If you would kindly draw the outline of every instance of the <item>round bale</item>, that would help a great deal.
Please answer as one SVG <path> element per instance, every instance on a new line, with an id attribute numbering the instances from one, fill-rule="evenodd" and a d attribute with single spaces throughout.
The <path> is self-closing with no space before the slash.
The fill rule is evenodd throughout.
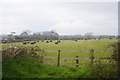
<path id="1" fill-rule="evenodd" d="M 46 43 L 49 43 L 49 41 L 46 41 Z"/>
<path id="2" fill-rule="evenodd" d="M 52 42 L 52 40 L 49 41 Z"/>
<path id="3" fill-rule="evenodd" d="M 58 44 L 58 42 L 55 42 L 55 44 Z"/>
<path id="4" fill-rule="evenodd" d="M 23 44 L 27 44 L 27 42 L 22 42 Z"/>
<path id="5" fill-rule="evenodd" d="M 35 44 L 35 42 L 33 41 L 31 41 L 30 44 Z"/>

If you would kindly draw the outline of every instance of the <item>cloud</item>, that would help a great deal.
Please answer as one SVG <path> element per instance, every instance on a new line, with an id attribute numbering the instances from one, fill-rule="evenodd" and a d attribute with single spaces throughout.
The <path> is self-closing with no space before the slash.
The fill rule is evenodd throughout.
<path id="1" fill-rule="evenodd" d="M 28 0 L 11 0 L 10 4 L 9 1 L 5 0 L 2 5 L 2 15 L 0 15 L 1 19 L 2 19 L 0 24 L 2 24 L 3 33 L 9 33 L 12 31 L 14 31 L 18 33 L 22 32 L 24 30 L 28 29 L 34 31 L 32 32 L 37 32 L 45 30 L 56 30 L 58 33 L 63 34 L 83 34 L 87 32 L 91 32 L 105 34 L 117 34 L 117 11 L 117 3 L 76 3 L 71 2 L 67 3 L 66 2 L 61 3 L 57 2 L 58 3 L 52 3 L 46 2 L 42 0 L 38 1 L 39 0 L 33 1 L 35 0 L 26 1 Z"/>
<path id="2" fill-rule="evenodd" d="M 79 34 L 86 30 L 88 27 L 89 26 L 92 24 L 87 24 L 86 26 L 86 23 L 82 21 L 76 21 L 78 20 L 74 21 L 62 21 L 57 23 L 53 28 L 61 34 L 71 34 L 69 33 L 74 34 Z"/>
<path id="3" fill-rule="evenodd" d="M 14 32 L 18 32 L 19 33 L 23 31 L 21 30 L 25 30 L 23 29 L 27 28 L 27 25 L 23 25 L 20 20 L 22 19 L 20 18 L 18 19 L 17 17 L 13 16 L 4 16 L 0 18 L 2 19 L 0 23 L 2 27 L 1 29 L 2 29 L 1 35 L 2 33 L 7 34 L 8 34 L 14 31 Z"/>
<path id="4" fill-rule="evenodd" d="M 60 33 L 61 34 L 84 34 L 88 32 L 92 32 L 96 34 L 116 34 L 118 33 L 117 26 L 118 28 L 117 23 L 118 23 L 117 20 L 117 12 L 116 15 L 112 15 L 115 13 L 111 14 L 113 13 L 110 14 L 106 12 L 104 14 L 104 10 L 102 11 L 96 12 L 96 10 L 92 11 L 85 10 L 80 8 L 76 9 L 77 8 L 73 9 L 75 8 L 70 8 L 68 14 L 63 17 L 62 17 L 61 21 L 58 21 L 53 27 L 53 29 Z M 95 8 L 98 9 L 100 8 Z M 102 9 L 101 7 L 100 9 Z"/>

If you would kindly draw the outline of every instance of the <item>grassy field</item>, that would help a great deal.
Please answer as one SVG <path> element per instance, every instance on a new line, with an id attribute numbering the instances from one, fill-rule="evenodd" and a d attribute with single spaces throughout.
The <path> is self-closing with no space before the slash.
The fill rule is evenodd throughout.
<path id="1" fill-rule="evenodd" d="M 25 44 L 25 45 L 20 42 L 16 43 L 4 44 L 2 44 L 2 47 L 3 49 L 8 47 L 11 46 L 18 46 L 29 47 L 33 47 L 38 46 L 42 49 L 47 50 L 92 50 L 90 49 L 99 50 L 111 50 L 113 49 L 109 47 L 109 45 L 117 41 L 117 39 L 111 39 L 113 40 L 107 39 L 103 39 L 101 40 L 80 40 L 76 41 L 68 40 L 60 40 L 62 41 L 58 44 L 53 43 L 55 42 L 55 41 L 47 43 L 45 42 L 47 41 L 41 42 L 43 41 L 40 41 L 35 44 Z M 79 56 L 81 58 L 90 58 L 90 53 L 88 52 L 61 52 L 60 55 L 61 58 L 68 57 L 69 58 L 76 58 L 74 57 Z M 112 56 L 111 55 L 111 53 L 109 52 L 95 52 L 94 55 L 95 58 L 108 57 Z M 74 65 L 75 61 L 76 60 L 71 59 L 67 60 L 69 59 L 61 59 L 60 62 L 61 63 L 73 63 Z M 57 57 L 58 53 L 57 55 L 57 52 L 45 52 L 45 56 L 56 57 Z M 52 59 L 48 58 L 43 60 L 46 62 L 55 63 L 57 63 L 57 59 Z M 88 64 L 90 63 L 90 59 L 83 59 L 85 60 L 80 60 L 80 63 L 83 64 Z M 109 61 L 107 60 L 103 60 L 104 63 L 105 61 L 105 63 Z M 38 53 L 40 52 L 35 52 Z"/>
<path id="2" fill-rule="evenodd" d="M 47 41 L 42 42 L 42 41 L 37 42 L 37 43 L 32 45 L 30 44 L 23 45 L 21 42 L 16 43 L 0 44 L 0 47 L 1 45 L 3 49 L 8 47 L 9 46 L 14 45 L 19 46 L 17 45 L 22 46 L 26 46 L 26 47 L 30 46 L 28 47 L 33 46 L 38 46 L 42 49 L 51 50 L 92 50 L 90 49 L 99 50 L 104 50 L 108 49 L 108 45 L 117 41 L 117 39 L 113 39 L 111 40 L 107 39 L 104 39 L 100 40 L 80 40 L 76 41 L 68 40 L 61 40 L 60 44 L 56 44 L 54 43 L 55 41 L 47 43 L 45 42 Z"/>
<path id="3" fill-rule="evenodd" d="M 2 76 L 4 78 L 106 78 L 115 77 L 116 79 L 117 73 L 117 69 L 111 66 L 108 65 L 110 64 L 100 64 L 104 62 L 101 62 L 97 63 L 97 64 L 92 66 L 92 67 L 89 65 L 87 66 L 85 65 L 77 67 L 75 66 L 58 66 L 60 67 L 55 66 L 51 66 L 39 63 L 39 62 L 34 60 L 33 58 L 29 57 L 25 57 L 21 58 L 16 58 L 5 60 L 4 60 L 2 65 L 3 69 L 2 68 L 3 73 Z M 117 39 L 111 39 L 113 40 L 106 39 L 102 39 L 104 40 L 80 40 L 76 41 L 68 40 L 61 40 L 60 44 L 54 44 L 55 41 L 53 42 L 46 43 L 46 41 L 42 42 L 41 41 L 34 44 L 33 45 L 29 44 L 24 45 L 20 42 L 7 44 L 0 44 L 2 47 L 2 49 L 4 49 L 10 46 L 16 46 L 29 47 L 33 47 L 38 46 L 42 49 L 47 50 L 92 50 L 90 49 L 99 50 L 112 50 L 112 48 L 108 46 L 116 41 L 117 43 Z M 61 52 L 61 56 L 59 57 L 70 57 L 72 58 L 78 56 L 81 58 L 88 58 L 90 57 L 90 53 L 88 52 Z M 95 54 L 94 52 L 94 57 L 107 57 L 111 56 L 111 53 L 109 52 L 96 52 Z M 45 56 L 57 57 L 57 52 L 45 52 Z M 69 59 L 70 60 L 64 59 L 62 59 L 61 58 L 60 63 L 75 63 L 75 60 Z M 44 59 L 45 62 L 56 63 L 57 63 L 57 59 Z M 90 62 L 89 58 L 88 60 L 80 60 L 78 61 L 82 64 L 87 64 L 91 63 Z M 107 60 L 102 60 L 106 63 L 109 61 Z M 37 53 L 39 53 L 38 51 Z"/>

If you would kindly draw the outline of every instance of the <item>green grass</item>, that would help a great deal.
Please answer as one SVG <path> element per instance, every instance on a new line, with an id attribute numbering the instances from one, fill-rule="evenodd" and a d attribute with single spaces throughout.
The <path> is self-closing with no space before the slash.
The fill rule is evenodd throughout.
<path id="1" fill-rule="evenodd" d="M 55 41 L 53 42 L 46 43 L 46 41 L 42 42 L 41 41 L 36 44 L 31 45 L 31 44 L 24 45 L 20 42 L 16 43 L 4 44 L 0 44 L 1 45 L 3 49 L 8 47 L 9 46 L 14 45 L 19 46 L 17 45 L 22 46 L 29 47 L 38 46 L 42 49 L 51 50 L 92 50 L 90 49 L 99 50 L 106 50 L 109 44 L 113 43 L 117 41 L 117 39 L 111 39 L 113 40 L 106 39 L 102 39 L 104 40 L 79 40 L 75 42 L 76 41 L 68 40 L 61 40 L 60 44 L 54 44 Z"/>
<path id="2" fill-rule="evenodd" d="M 3 62 L 2 66 L 3 66 L 2 72 L 3 70 L 2 77 L 3 78 L 94 78 L 103 76 L 106 77 L 113 77 L 115 76 L 117 71 L 115 70 L 117 69 L 107 66 L 98 66 L 103 68 L 102 72 L 99 70 L 95 70 L 98 68 L 87 66 L 74 67 L 68 66 L 58 66 L 60 67 L 54 66 L 50 66 L 42 64 L 29 57 L 26 57 L 22 58 L 15 58 L 4 61 Z"/>
<path id="3" fill-rule="evenodd" d="M 82 78 L 82 75 L 79 74 L 84 74 L 89 75 L 86 77 L 91 77 L 90 73 L 86 73 L 86 71 L 89 72 L 88 70 L 89 69 L 84 67 L 82 68 L 83 67 L 78 68 L 74 67 L 62 66 L 58 67 L 54 66 L 50 66 L 42 64 L 38 62 L 31 58 L 19 58 L 15 59 L 12 59 L 4 62 L 3 65 L 3 78 L 76 78 L 81 76 Z M 83 76 L 84 78 L 85 76 L 85 75 Z"/>
<path id="4" fill-rule="evenodd" d="M 3 72 L 2 77 L 5 78 L 97 78 L 101 77 L 103 78 L 116 77 L 117 73 L 117 69 L 113 67 L 109 66 L 109 64 L 103 64 L 105 65 L 98 63 L 93 65 L 93 67 L 92 67 L 89 65 L 85 65 L 77 67 L 75 66 L 62 66 L 56 67 L 58 66 L 53 66 L 42 64 L 36 61 L 32 58 L 28 57 L 24 57 L 22 58 L 16 58 L 10 59 L 3 61 L 3 65 L 2 63 L 3 68 Z M 112 50 L 112 48 L 108 46 L 112 43 L 117 42 L 117 40 L 115 39 L 110 40 L 108 39 L 104 39 L 102 40 L 78 40 L 77 42 L 70 40 L 62 40 L 60 44 L 54 44 L 54 42 L 50 43 L 40 42 L 42 41 L 35 43 L 37 44 L 31 45 L 32 44 L 23 45 L 21 42 L 8 44 L 0 44 L 2 47 L 4 49 L 10 46 L 15 46 L 32 47 L 38 46 L 42 49 L 49 50 L 92 50 L 90 49 L 99 50 Z M 68 52 L 62 52 L 60 57 L 74 57 L 78 56 L 82 58 L 88 58 L 90 57 L 90 53 L 88 52 L 72 52 L 66 53 Z M 100 52 L 96 52 L 95 54 L 94 52 L 94 57 L 107 57 L 111 56 L 111 53 L 107 52 L 102 53 Z M 55 52 L 45 52 L 45 56 L 48 56 L 57 57 L 57 53 Z M 75 60 L 73 60 L 61 59 L 60 62 L 63 63 L 75 63 Z M 57 59 L 44 59 L 44 61 L 53 63 L 57 63 Z M 89 58 L 88 60 L 79 60 L 79 62 L 84 64 L 89 64 L 90 62 Z M 106 60 L 104 60 L 100 63 L 106 62 L 104 63 L 110 63 Z M 37 53 L 39 53 L 38 51 Z"/>
<path id="5" fill-rule="evenodd" d="M 48 50 L 92 50 L 90 49 L 99 50 L 111 50 L 113 49 L 109 47 L 109 45 L 115 42 L 117 42 L 117 39 L 111 39 L 113 40 L 106 39 L 102 39 L 104 40 L 80 40 L 76 41 L 68 40 L 61 40 L 60 44 L 56 44 L 54 43 L 55 41 L 47 43 L 45 42 L 47 41 L 41 42 L 43 41 L 37 42 L 38 43 L 32 45 L 30 44 L 23 45 L 21 42 L 8 44 L 2 44 L 2 48 L 7 48 L 7 47 L 12 45 L 15 46 L 31 47 L 39 46 L 41 49 Z M 61 52 L 60 55 L 61 58 L 68 57 L 73 58 L 77 56 L 79 56 L 81 58 L 90 58 L 90 53 L 88 52 Z M 94 55 L 94 57 L 98 58 L 105 57 L 110 57 L 111 55 L 111 53 L 109 52 L 95 52 Z M 57 54 L 59 53 L 55 52 L 45 52 L 45 56 L 57 57 Z M 67 60 L 68 59 L 61 59 L 61 63 L 75 63 L 75 60 L 71 59 Z M 57 59 L 44 59 L 45 62 L 57 63 Z M 80 63 L 86 64 L 90 63 L 90 60 L 80 60 Z M 35 52 L 38 53 L 40 52 Z M 107 63 L 107 60 L 106 61 Z"/>

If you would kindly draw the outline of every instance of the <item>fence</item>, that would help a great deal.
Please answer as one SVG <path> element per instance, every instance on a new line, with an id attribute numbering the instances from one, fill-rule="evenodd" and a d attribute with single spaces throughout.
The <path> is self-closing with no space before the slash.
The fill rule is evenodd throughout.
<path id="1" fill-rule="evenodd" d="M 57 59 L 57 63 L 52 63 L 44 62 L 44 64 L 53 64 L 58 66 L 63 65 L 76 65 L 78 67 L 80 65 L 85 65 L 83 64 L 79 64 L 79 59 L 90 59 L 91 64 L 95 63 L 94 62 L 94 59 L 113 59 L 109 57 L 103 58 L 95 58 L 94 56 L 94 52 L 114 52 L 111 50 L 95 50 L 91 49 L 93 50 L 43 50 L 43 52 L 57 52 L 57 54 L 58 52 L 57 57 L 45 56 L 42 58 L 48 58 Z M 89 52 L 91 54 L 90 58 L 79 58 L 79 56 L 76 56 L 76 58 L 70 58 L 66 57 L 64 58 L 60 58 L 60 53 L 63 52 Z M 61 65 L 60 60 L 62 59 L 73 59 L 77 62 L 75 64 L 71 64 L 63 63 Z"/>
<path id="2" fill-rule="evenodd" d="M 90 63 L 93 64 L 94 63 L 94 59 L 113 59 L 109 57 L 101 58 L 95 58 L 94 56 L 94 52 L 114 52 L 111 50 L 92 50 L 94 49 L 90 50 L 42 50 L 38 47 L 35 47 L 39 49 L 36 51 L 42 52 L 43 55 L 45 52 L 56 52 L 57 53 L 57 57 L 45 56 L 42 57 L 44 58 L 48 58 L 57 59 L 57 63 L 56 63 L 42 62 L 45 64 L 51 64 L 59 66 L 62 65 L 76 65 L 78 68 L 79 65 L 83 65 L 85 64 L 80 64 L 79 60 L 82 59 L 90 59 Z M 62 52 L 69 52 L 67 53 L 72 52 L 88 52 L 92 55 L 88 58 L 81 58 L 78 56 L 77 56 L 74 58 L 66 57 L 62 58 L 60 57 L 61 53 Z M 74 64 L 62 63 L 61 65 L 60 60 L 62 59 L 71 59 L 75 60 L 75 63 Z M 7 49 L 3 50 L 0 50 L 0 52 L 2 52 L 6 50 Z"/>

